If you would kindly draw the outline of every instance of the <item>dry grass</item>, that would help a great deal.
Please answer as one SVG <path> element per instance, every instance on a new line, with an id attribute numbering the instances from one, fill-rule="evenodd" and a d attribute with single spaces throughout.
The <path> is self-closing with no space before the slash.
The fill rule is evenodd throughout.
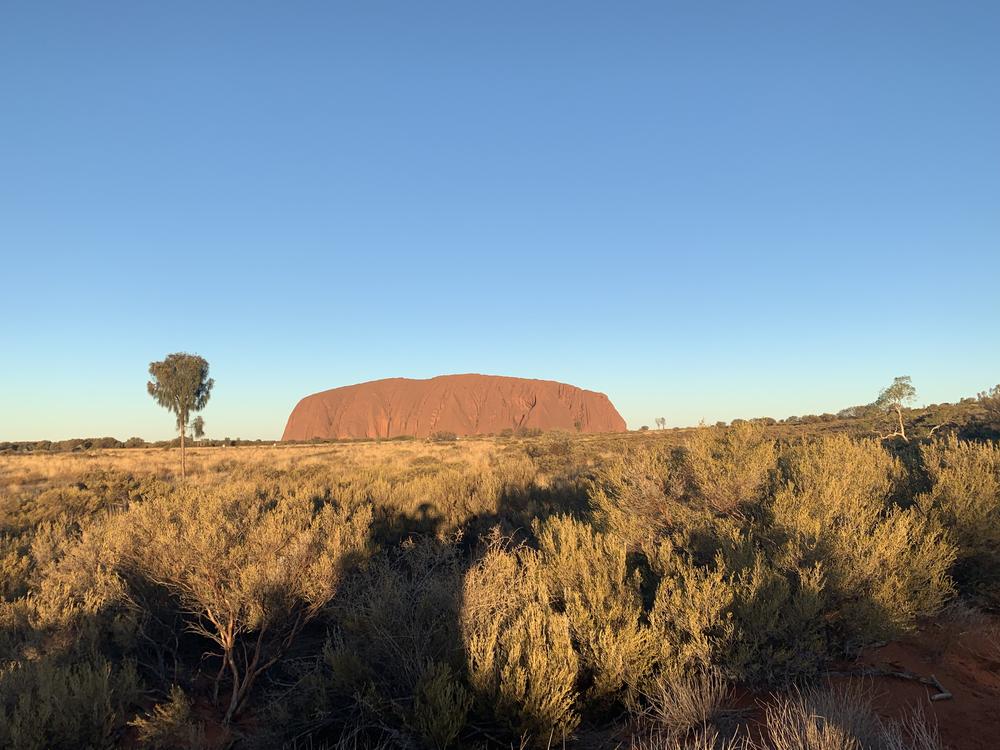
<path id="1" fill-rule="evenodd" d="M 747 742 L 747 750 L 942 750 L 943 746 L 935 724 L 927 718 L 919 704 L 913 707 L 900 719 L 886 721 L 877 716 L 873 708 L 873 696 L 870 687 L 862 682 L 837 687 L 825 686 L 793 691 L 784 695 L 775 696 L 766 709 L 766 742 Z"/>
<path id="2" fill-rule="evenodd" d="M 646 716 L 657 728 L 670 735 L 679 736 L 691 731 L 708 725 L 719 716 L 730 695 L 730 687 L 719 673 L 708 671 L 672 678 L 666 675 L 660 675 L 646 694 L 648 705 Z"/>
<path id="3" fill-rule="evenodd" d="M 417 458 L 430 458 L 446 463 L 462 461 L 472 465 L 484 465 L 500 448 L 497 442 L 483 439 L 447 444 L 420 442 L 383 442 L 311 445 L 277 443 L 271 446 L 258 446 L 189 448 L 187 452 L 188 474 L 192 476 L 226 472 L 239 468 L 260 467 L 284 470 L 320 465 L 349 468 L 377 468 L 389 471 L 400 469 Z M 93 470 L 108 469 L 156 476 L 163 479 L 173 479 L 179 476 L 179 450 L 166 448 L 141 448 L 137 449 L 109 449 L 62 453 L 13 453 L 0 455 L 0 489 L 12 493 L 68 483 Z"/>
<path id="4" fill-rule="evenodd" d="M 192 477 L 225 473 L 248 468 L 286 471 L 316 466 L 357 470 L 377 470 L 389 476 L 415 466 L 433 468 L 441 464 L 476 469 L 486 468 L 497 456 L 514 453 L 546 458 L 555 451 L 553 446 L 571 445 L 570 453 L 557 463 L 541 460 L 555 474 L 573 462 L 589 466 L 621 452 L 627 445 L 678 444 L 688 432 L 679 430 L 654 433 L 633 433 L 598 435 L 549 434 L 534 438 L 510 439 L 487 437 L 471 437 L 444 443 L 414 440 L 303 444 L 276 443 L 264 446 L 189 447 L 187 451 L 188 475 Z M 169 480 L 179 479 L 180 456 L 177 448 L 137 448 L 58 452 L 0 453 L 0 494 L 29 492 L 74 482 L 79 477 L 96 470 L 117 470 Z"/>

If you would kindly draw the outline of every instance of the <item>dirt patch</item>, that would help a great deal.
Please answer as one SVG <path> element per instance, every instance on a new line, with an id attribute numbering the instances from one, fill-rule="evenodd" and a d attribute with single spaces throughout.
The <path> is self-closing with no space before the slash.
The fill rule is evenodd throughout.
<path id="1" fill-rule="evenodd" d="M 853 665 L 843 665 L 847 668 L 905 672 L 927 678 L 933 676 L 952 697 L 944 700 L 929 700 L 939 692 L 936 687 L 914 680 L 888 676 L 874 676 L 851 678 L 871 680 L 875 691 L 875 708 L 886 718 L 899 718 L 915 704 L 920 704 L 928 718 L 937 722 L 943 743 L 952 750 L 991 750 L 1000 747 L 1000 618 L 957 612 L 925 625 L 912 635 L 881 647 L 866 650 Z"/>

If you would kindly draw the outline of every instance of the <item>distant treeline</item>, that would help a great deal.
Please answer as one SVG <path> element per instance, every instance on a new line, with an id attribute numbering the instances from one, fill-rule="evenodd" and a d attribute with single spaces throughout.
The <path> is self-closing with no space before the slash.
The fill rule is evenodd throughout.
<path id="1" fill-rule="evenodd" d="M 147 441 L 138 437 L 131 437 L 124 441 L 111 437 L 100 437 L 98 438 L 77 438 L 55 441 L 46 440 L 32 441 L 0 441 L 0 453 L 23 452 L 68 452 L 98 449 L 171 448 L 179 446 L 179 438 L 159 441 Z M 200 447 L 241 446 L 264 445 L 273 444 L 274 440 L 249 440 L 237 438 L 225 438 L 223 439 L 203 439 L 188 441 L 191 446 Z"/>
<path id="2" fill-rule="evenodd" d="M 1000 392 L 995 389 L 976 398 L 964 398 L 956 403 L 931 404 L 923 407 L 902 409 L 907 431 L 920 439 L 946 433 L 954 433 L 964 439 L 997 439 L 1000 435 L 1000 414 L 997 407 Z M 795 415 L 780 419 L 765 416 L 746 419 L 735 419 L 728 423 L 722 421 L 714 423 L 714 427 L 721 428 L 749 423 L 762 426 L 775 428 L 780 432 L 782 428 L 816 427 L 819 431 L 841 431 L 860 437 L 882 437 L 893 418 L 875 403 L 844 408 L 835 413 Z"/>
<path id="3" fill-rule="evenodd" d="M 48 440 L 30 441 L 0 441 L 0 453 L 37 452 L 76 452 L 98 449 L 172 448 L 179 447 L 179 438 L 157 441 L 147 441 L 136 436 L 123 441 L 113 437 L 94 438 L 78 438 L 55 441 Z M 255 439 L 227 438 L 220 439 L 188 439 L 187 444 L 191 447 L 254 446 L 269 445 L 282 441 Z M 315 438 L 304 441 L 283 441 L 288 444 L 328 444 L 370 442 L 374 440 L 395 442 L 412 441 L 420 439 L 409 435 L 402 435 L 389 438 Z M 497 435 L 485 435 L 481 437 L 511 437 L 528 438 L 541 436 L 544 431 L 534 428 L 505 429 Z M 457 440 L 458 436 L 455 432 L 438 431 L 425 439 L 431 442 L 447 442 Z"/>

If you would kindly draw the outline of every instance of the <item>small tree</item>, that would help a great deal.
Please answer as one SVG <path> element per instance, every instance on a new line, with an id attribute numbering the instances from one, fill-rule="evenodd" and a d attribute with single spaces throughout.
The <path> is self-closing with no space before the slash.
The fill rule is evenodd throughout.
<path id="1" fill-rule="evenodd" d="M 192 439 L 198 439 L 203 437 L 205 433 L 204 428 L 204 420 L 202 416 L 197 416 L 192 420 L 190 425 L 191 429 Z"/>
<path id="2" fill-rule="evenodd" d="M 258 493 L 252 484 L 236 483 L 211 490 L 187 484 L 176 492 L 134 506 L 115 518 L 111 534 L 122 549 L 118 554 L 125 578 L 158 584 L 174 597 L 186 618 L 188 628 L 216 645 L 220 665 L 215 677 L 213 698 L 217 701 L 227 673 L 230 690 L 223 721 L 228 724 L 244 706 L 256 681 L 285 656 L 303 630 L 335 596 L 346 569 L 365 551 L 371 519 L 371 508 L 348 509 L 326 504 L 318 508 L 312 499 L 290 495 L 275 499 Z"/>
<path id="3" fill-rule="evenodd" d="M 665 429 L 666 421 L 665 417 L 658 417 L 654 420 L 658 429 Z"/>
<path id="4" fill-rule="evenodd" d="M 185 434 L 188 427 L 191 414 L 202 410 L 208 402 L 214 381 L 208 377 L 209 369 L 208 362 L 202 357 L 185 353 L 175 353 L 167 355 L 163 361 L 150 363 L 149 372 L 153 379 L 147 383 L 147 391 L 160 405 L 174 413 L 176 417 L 176 424 L 180 437 L 182 477 L 186 476 L 185 443 Z M 204 421 L 199 417 L 200 425 L 199 429 L 204 430 Z"/>
<path id="5" fill-rule="evenodd" d="M 896 412 L 899 427 L 898 431 L 884 437 L 890 437 L 897 435 L 908 441 L 905 431 L 902 411 L 905 405 L 913 402 L 916 396 L 916 390 L 912 384 L 910 376 L 900 376 L 895 378 L 892 384 L 881 391 L 875 403 L 879 408 L 886 412 Z"/>

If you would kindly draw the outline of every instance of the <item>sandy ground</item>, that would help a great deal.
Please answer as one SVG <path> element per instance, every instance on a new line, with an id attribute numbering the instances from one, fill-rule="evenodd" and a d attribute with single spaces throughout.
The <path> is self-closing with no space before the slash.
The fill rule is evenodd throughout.
<path id="1" fill-rule="evenodd" d="M 876 691 L 876 707 L 885 716 L 898 716 L 914 703 L 921 704 L 928 718 L 937 722 L 944 745 L 952 750 L 983 750 L 1000 748 L 1000 618 L 980 615 L 954 618 L 945 617 L 920 629 L 909 637 L 863 653 L 858 665 L 912 673 L 925 677 L 934 676 L 953 697 L 945 700 L 930 701 L 937 689 L 919 682 L 891 677 L 873 677 Z"/>

